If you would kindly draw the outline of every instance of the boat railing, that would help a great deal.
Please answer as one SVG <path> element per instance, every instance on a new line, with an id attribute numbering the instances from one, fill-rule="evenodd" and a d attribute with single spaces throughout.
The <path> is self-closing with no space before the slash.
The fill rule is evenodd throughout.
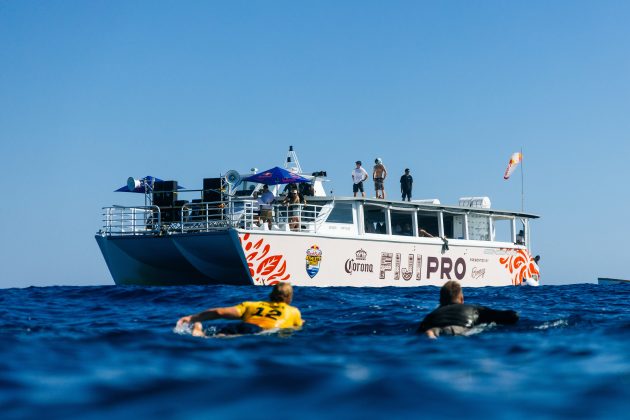
<path id="1" fill-rule="evenodd" d="M 102 232 L 107 235 L 142 235 L 158 233 L 161 227 L 161 212 L 159 206 L 137 206 L 131 207 L 117 206 L 103 207 L 103 227 Z"/>
<path id="2" fill-rule="evenodd" d="M 261 219 L 257 201 L 249 198 L 215 202 L 189 203 L 177 207 L 139 206 L 130 207 L 116 206 L 103 208 L 103 227 L 101 232 L 106 235 L 116 236 L 135 235 L 156 235 L 182 233 L 206 232 L 236 228 L 248 230 L 265 230 L 316 233 L 324 222 L 327 215 L 325 206 L 310 204 L 286 204 L 276 203 L 272 205 L 272 219 L 270 223 Z"/>

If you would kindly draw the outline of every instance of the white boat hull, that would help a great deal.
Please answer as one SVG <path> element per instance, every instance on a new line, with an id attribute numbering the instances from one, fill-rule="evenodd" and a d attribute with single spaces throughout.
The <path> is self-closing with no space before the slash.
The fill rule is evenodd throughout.
<path id="1" fill-rule="evenodd" d="M 289 232 L 249 231 L 230 229 L 221 232 L 150 237 L 96 237 L 116 284 L 160 285 L 205 284 L 270 285 L 280 281 L 287 281 L 298 286 L 413 287 L 427 285 L 440 285 L 449 280 L 457 280 L 467 287 L 521 285 L 538 276 L 538 268 L 527 249 L 515 245 L 477 241 L 450 240 L 447 245 L 439 238 L 402 238 L 389 235 L 364 235 L 360 238 L 325 236 Z"/>
<path id="2" fill-rule="evenodd" d="M 333 286 L 382 287 L 392 286 L 413 287 L 425 285 L 440 285 L 449 280 L 457 280 L 467 287 L 522 285 L 529 279 L 538 278 L 538 267 L 527 249 L 509 244 L 495 244 L 467 241 L 450 240 L 447 248 L 440 238 L 410 238 L 406 241 L 384 235 L 366 235 L 360 239 L 289 234 L 238 232 L 253 284 L 264 285 L 283 280 L 302 286 Z"/>

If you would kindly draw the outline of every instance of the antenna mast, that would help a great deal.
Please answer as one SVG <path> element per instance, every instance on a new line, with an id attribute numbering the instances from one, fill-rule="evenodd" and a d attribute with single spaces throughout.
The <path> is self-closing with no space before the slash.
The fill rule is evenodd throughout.
<path id="1" fill-rule="evenodd" d="M 294 169 L 293 170 L 298 173 L 302 173 L 302 170 L 296 153 L 293 148 L 293 146 L 289 146 L 289 151 L 288 151 L 286 160 L 284 168 L 288 170 Z"/>

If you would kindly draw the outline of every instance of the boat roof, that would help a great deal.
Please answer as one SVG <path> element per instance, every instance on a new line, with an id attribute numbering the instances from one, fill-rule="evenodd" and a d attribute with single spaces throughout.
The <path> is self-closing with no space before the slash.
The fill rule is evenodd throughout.
<path id="1" fill-rule="evenodd" d="M 362 197 L 332 196 L 320 197 L 316 196 L 307 198 L 309 202 L 325 202 L 333 200 L 339 202 L 361 202 L 365 204 L 395 208 L 405 209 L 414 208 L 421 210 L 434 211 L 443 211 L 457 213 L 469 212 L 474 213 L 481 213 L 490 215 L 507 216 L 513 216 L 531 219 L 537 219 L 541 216 L 531 213 L 521 212 L 515 211 L 501 210 L 490 208 L 472 207 L 453 205 L 436 204 L 416 201 L 403 201 Z"/>

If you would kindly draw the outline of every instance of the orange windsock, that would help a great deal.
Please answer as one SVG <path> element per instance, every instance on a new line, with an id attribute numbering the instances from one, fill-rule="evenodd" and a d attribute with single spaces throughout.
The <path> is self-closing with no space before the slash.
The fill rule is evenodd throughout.
<path id="1" fill-rule="evenodd" d="M 511 157 L 504 175 L 504 179 L 507 180 L 511 175 L 518 165 L 522 160 L 522 153 L 518 152 L 515 152 Z"/>

